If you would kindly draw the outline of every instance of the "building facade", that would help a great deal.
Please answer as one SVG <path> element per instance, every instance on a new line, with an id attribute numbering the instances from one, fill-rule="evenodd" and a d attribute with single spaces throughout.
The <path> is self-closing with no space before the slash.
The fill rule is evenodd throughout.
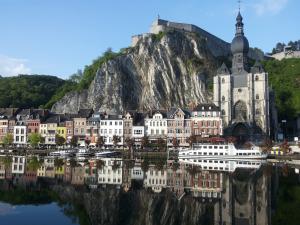
<path id="1" fill-rule="evenodd" d="M 226 134 L 241 137 L 249 137 L 265 135 L 269 135 L 270 131 L 269 116 L 269 95 L 268 74 L 263 69 L 260 63 L 256 62 L 252 68 L 249 68 L 248 60 L 249 44 L 247 39 L 244 35 L 244 28 L 243 19 L 239 11 L 239 13 L 236 19 L 236 33 L 231 45 L 231 50 L 233 57 L 231 70 L 229 70 L 225 64 L 220 67 L 214 79 L 214 103 L 220 108 L 224 126 L 226 129 Z"/>

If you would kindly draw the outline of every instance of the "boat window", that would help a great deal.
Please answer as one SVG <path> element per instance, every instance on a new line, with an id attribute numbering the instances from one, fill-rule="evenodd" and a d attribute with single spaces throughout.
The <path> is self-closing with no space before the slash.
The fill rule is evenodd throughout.
<path id="1" fill-rule="evenodd" d="M 196 155 L 196 152 L 193 152 L 194 155 Z"/>
<path id="2" fill-rule="evenodd" d="M 228 146 L 225 146 L 225 149 L 228 149 Z"/>
<path id="3" fill-rule="evenodd" d="M 209 146 L 209 149 L 212 149 L 212 146 Z"/>
<path id="4" fill-rule="evenodd" d="M 220 153 L 220 155 L 223 155 L 223 153 Z"/>
<path id="5" fill-rule="evenodd" d="M 209 163 L 212 163 L 212 160 L 209 160 Z"/>
<path id="6" fill-rule="evenodd" d="M 218 147 L 219 146 L 214 146 L 214 149 L 217 149 Z"/>
<path id="7" fill-rule="evenodd" d="M 196 160 L 193 161 L 196 162 Z"/>
<path id="8" fill-rule="evenodd" d="M 225 153 L 225 155 L 228 155 L 228 153 Z"/>
<path id="9" fill-rule="evenodd" d="M 215 170 L 218 170 L 218 167 L 214 167 Z"/>
<path id="10" fill-rule="evenodd" d="M 199 152 L 200 155 L 202 155 L 202 152 Z"/>
<path id="11" fill-rule="evenodd" d="M 214 153 L 214 155 L 218 155 L 218 153 Z"/>
<path id="12" fill-rule="evenodd" d="M 212 169 L 212 167 L 209 167 L 209 169 Z"/>
<path id="13" fill-rule="evenodd" d="M 204 152 L 204 155 L 207 155 L 207 152 Z"/>
<path id="14" fill-rule="evenodd" d="M 208 160 L 204 160 L 205 164 L 207 161 Z"/>
<path id="15" fill-rule="evenodd" d="M 185 153 L 182 153 L 182 155 L 185 155 Z"/>
<path id="16" fill-rule="evenodd" d="M 212 154 L 210 151 L 209 155 L 213 155 Z"/>
<path id="17" fill-rule="evenodd" d="M 219 146 L 220 149 L 223 149 L 223 146 Z"/>
<path id="18" fill-rule="evenodd" d="M 207 149 L 207 146 L 203 146 L 204 149 Z"/>
<path id="19" fill-rule="evenodd" d="M 214 161 L 214 163 L 218 163 L 218 161 Z"/>
<path id="20" fill-rule="evenodd" d="M 223 161 L 220 161 L 220 163 L 223 163 Z"/>
<path id="21" fill-rule="evenodd" d="M 205 169 L 207 169 L 207 166 L 202 167 Z"/>

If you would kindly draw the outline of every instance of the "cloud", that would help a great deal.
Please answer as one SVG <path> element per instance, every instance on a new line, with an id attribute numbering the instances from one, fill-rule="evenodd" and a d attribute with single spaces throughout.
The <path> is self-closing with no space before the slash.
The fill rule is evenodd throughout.
<path id="1" fill-rule="evenodd" d="M 258 15 L 272 14 L 276 14 L 280 12 L 286 5 L 288 1 L 289 0 L 260 0 L 260 2 L 253 5 L 253 6 L 255 10 Z"/>
<path id="2" fill-rule="evenodd" d="M 26 65 L 27 60 L 23 59 L 14 58 L 3 55 L 0 55 L 0 75 L 5 76 L 15 76 L 21 74 L 29 74 L 31 73 L 31 69 L 28 67 Z"/>

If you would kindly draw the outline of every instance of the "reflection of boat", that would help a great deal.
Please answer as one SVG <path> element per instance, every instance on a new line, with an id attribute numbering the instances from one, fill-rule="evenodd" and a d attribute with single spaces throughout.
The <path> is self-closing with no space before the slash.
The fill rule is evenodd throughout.
<path id="1" fill-rule="evenodd" d="M 60 157 L 66 157 L 71 156 L 77 152 L 77 151 L 76 149 L 72 149 L 70 150 L 64 150 L 51 152 L 49 155 L 51 156 Z"/>
<path id="2" fill-rule="evenodd" d="M 115 156 L 119 155 L 119 152 L 113 151 L 99 151 L 101 152 L 96 152 L 95 155 L 96 158 L 107 157 Z"/>
<path id="3" fill-rule="evenodd" d="M 188 164 L 198 166 L 201 168 L 200 169 L 211 171 L 211 170 L 216 171 L 223 171 L 234 172 L 237 168 L 248 169 L 258 169 L 260 168 L 262 164 L 266 162 L 265 160 L 260 160 L 256 159 L 252 160 L 235 160 L 229 161 L 231 160 L 217 159 L 202 159 L 198 158 L 200 159 L 188 159 L 182 160 L 180 161 L 185 163 L 183 164 L 190 165 Z"/>
<path id="4" fill-rule="evenodd" d="M 85 148 L 82 148 L 78 149 L 78 150 L 76 154 L 76 158 L 86 158 L 91 156 L 93 154 L 88 150 L 90 149 Z"/>
<path id="5" fill-rule="evenodd" d="M 261 152 L 259 147 L 254 146 L 249 149 L 236 149 L 234 145 L 232 144 L 194 144 L 192 149 L 183 150 L 179 151 L 179 153 L 178 157 L 180 161 L 186 162 L 187 160 L 194 159 L 198 160 L 199 159 L 213 159 L 234 160 L 249 160 L 266 159 L 267 155 Z"/>

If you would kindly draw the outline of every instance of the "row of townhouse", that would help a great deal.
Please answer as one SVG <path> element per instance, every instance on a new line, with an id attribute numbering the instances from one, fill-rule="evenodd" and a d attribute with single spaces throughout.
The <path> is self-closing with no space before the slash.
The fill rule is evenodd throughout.
<path id="1" fill-rule="evenodd" d="M 125 144 L 125 140 L 129 138 L 134 139 L 136 143 L 140 143 L 145 135 L 151 143 L 159 138 L 167 141 L 168 145 L 174 145 L 174 138 L 180 146 L 189 146 L 188 139 L 191 135 L 202 136 L 219 136 L 223 134 L 223 127 L 219 108 L 211 104 L 201 104 L 190 111 L 180 108 L 172 108 L 169 110 L 152 110 L 148 112 L 127 111 L 122 115 L 109 115 L 105 113 L 95 112 L 90 109 L 80 109 L 77 114 L 56 114 L 52 113 L 47 110 L 33 109 L 0 109 L 0 144 L 7 133 L 12 133 L 15 145 L 26 145 L 28 141 L 28 136 L 32 133 L 39 133 L 45 140 L 45 145 L 55 145 L 57 135 L 64 138 L 66 144 L 70 143 L 73 137 L 77 139 L 79 144 L 84 144 L 86 143 L 95 145 L 102 136 L 105 146 L 111 146 L 115 144 L 116 140 L 115 135 L 117 138 L 117 145 L 121 146 Z"/>

